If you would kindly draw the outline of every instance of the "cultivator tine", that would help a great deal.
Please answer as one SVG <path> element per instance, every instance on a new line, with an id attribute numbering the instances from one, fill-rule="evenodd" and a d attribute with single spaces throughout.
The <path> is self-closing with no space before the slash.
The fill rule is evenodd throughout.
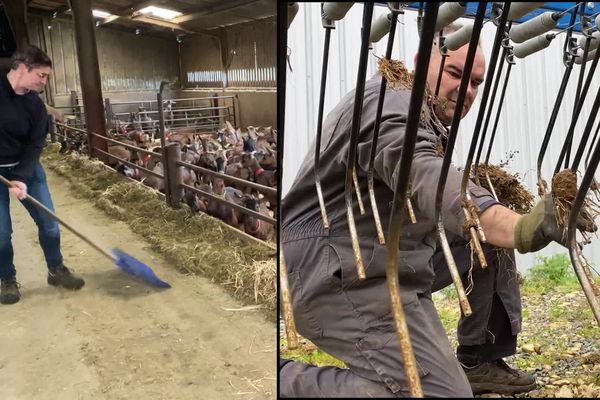
<path id="1" fill-rule="evenodd" d="M 324 228 L 329 229 L 329 223 L 325 206 L 320 179 L 319 172 L 320 149 L 324 107 L 324 101 L 328 66 L 328 64 L 331 30 L 335 28 L 335 23 L 331 20 L 326 18 L 322 12 L 322 23 L 325 30 L 325 34 L 323 56 L 323 62 L 321 76 L 321 82 L 317 123 L 314 166 L 315 184 Z M 323 2 L 321 6 L 323 8 Z"/>
<path id="2" fill-rule="evenodd" d="M 596 171 L 600 160 L 600 141 L 595 148 L 588 167 L 584 174 L 569 215 L 569 221 L 567 235 L 568 235 L 569 251 L 570 256 L 575 272 L 598 324 L 600 326 L 600 306 L 596 297 L 595 289 L 585 270 L 587 266 L 579 247 L 576 238 L 577 222 Z"/>
<path id="3" fill-rule="evenodd" d="M 374 5 L 371 3 L 364 3 L 362 37 L 354 105 L 351 129 L 350 145 L 347 158 L 345 184 L 345 197 L 348 223 L 359 280 L 366 279 L 364 264 L 360 251 L 360 244 L 358 239 L 352 206 L 352 193 L 353 179 L 359 200 L 361 199 L 360 195 L 358 181 L 354 179 L 356 171 L 356 153 L 357 149 L 364 92 L 366 75 L 369 38 Z"/>
<path id="4" fill-rule="evenodd" d="M 278 164 L 279 169 L 278 180 L 278 187 L 282 188 L 283 166 L 284 134 L 285 120 L 285 102 L 286 78 L 287 30 L 291 21 L 288 21 L 288 14 L 290 3 L 284 2 L 278 2 L 277 7 L 278 36 L 279 40 L 278 59 L 279 88 L 278 93 L 277 109 L 278 119 L 277 123 L 278 131 L 278 142 L 282 150 L 278 152 Z M 295 325 L 291 298 L 290 294 L 286 268 L 283 256 L 283 252 L 281 244 L 283 240 L 281 233 L 281 191 L 278 191 L 278 212 L 279 220 L 277 224 L 277 239 L 280 244 L 279 271 L 279 280 L 282 306 L 287 339 L 289 349 L 295 349 L 298 345 L 298 340 Z"/>
<path id="5" fill-rule="evenodd" d="M 490 90 L 498 59 L 500 49 L 504 36 L 507 19 L 511 4 L 510 2 L 505 2 L 500 16 L 493 47 L 490 62 L 490 66 L 486 78 L 479 111 L 477 118 L 473 136 L 466 163 L 463 175 L 461 187 L 461 191 L 463 199 L 463 210 L 467 219 L 467 225 L 470 221 L 475 223 L 476 231 L 476 235 L 474 226 L 469 226 L 471 238 L 471 243 L 483 268 L 487 268 L 487 262 L 481 247 L 480 238 L 484 243 L 486 239 L 474 206 L 467 189 L 471 171 L 471 165 L 480 134 L 484 114 L 486 110 Z"/>
<path id="6" fill-rule="evenodd" d="M 600 57 L 600 51 L 597 51 L 593 59 L 592 64 L 577 104 L 563 146 L 557 163 L 554 172 L 555 176 L 560 170 L 563 160 L 566 160 L 566 154 L 574 135 L 574 130 L 583 107 L 583 104 L 590 86 Z"/>
<path id="7" fill-rule="evenodd" d="M 504 64 L 503 60 L 507 59 L 508 51 L 510 46 L 509 43 L 508 32 L 512 23 L 510 21 L 504 33 L 504 37 L 502 40 L 502 46 L 503 50 L 501 58 L 502 61 L 499 63 L 495 79 L 491 96 L 491 101 L 488 107 L 476 156 L 473 169 L 475 178 L 477 175 L 477 169 L 486 138 L 488 126 L 490 121 L 496 95 L 503 69 Z M 497 110 L 497 115 L 499 115 L 502 104 L 500 103 Z M 505 78 L 505 83 L 508 81 Z M 490 139 L 490 146 L 492 142 Z"/>
<path id="8" fill-rule="evenodd" d="M 600 131 L 600 120 L 599 122 L 591 142 L 586 156 L 585 163 L 585 168 L 587 169 L 589 164 L 589 160 L 594 146 L 598 137 L 598 135 Z"/>
<path id="9" fill-rule="evenodd" d="M 409 184 L 410 172 L 425 92 L 426 78 L 431 52 L 439 3 L 430 2 L 426 4 L 414 77 L 405 132 L 405 138 L 400 161 L 398 166 L 399 170 L 396 182 L 388 231 L 386 275 L 394 319 L 408 385 L 411 397 L 423 397 L 420 380 L 401 301 L 400 287 L 398 277 L 398 261 L 397 256 L 399 248 L 400 234 L 406 197 Z"/>
<path id="10" fill-rule="evenodd" d="M 368 177 L 368 186 L 370 202 L 373 213 L 378 239 L 380 245 L 385 245 L 385 238 L 377 205 L 374 189 L 374 163 L 377 147 L 381 118 L 385 96 L 385 92 L 387 85 L 386 77 L 382 75 L 374 127 L 373 139 L 371 143 L 369 164 L 367 173 Z M 389 32 L 385 58 L 390 61 L 392 53 L 394 39 L 397 23 L 397 15 L 402 13 L 399 3 L 388 3 L 391 12 Z M 414 211 L 412 215 L 414 218 Z"/>
<path id="11" fill-rule="evenodd" d="M 472 312 L 467 298 L 464 289 L 461 278 L 459 273 L 446 236 L 443 222 L 442 209 L 444 191 L 450 166 L 452 161 L 452 156 L 456 141 L 458 132 L 458 128 L 461 120 L 461 113 L 466 95 L 475 56 L 477 49 L 487 3 L 482 1 L 478 7 L 475 19 L 473 32 L 470 41 L 467 55 L 464 66 L 463 72 L 456 102 L 456 106 L 446 146 L 436 194 L 435 212 L 437 223 L 437 228 L 444 255 L 455 287 L 458 295 L 462 313 L 466 316 L 470 316 Z"/>
<path id="12" fill-rule="evenodd" d="M 583 53 L 582 60 L 587 60 L 592 37 L 591 36 L 591 21 L 584 15 L 586 5 L 583 1 L 580 6 L 580 26 L 581 32 L 585 35 L 586 39 Z M 580 71 L 577 87 L 575 93 L 574 114 L 573 118 L 577 118 L 575 115 L 582 92 L 582 86 L 584 78 L 586 62 L 582 61 Z M 572 136 L 567 139 L 568 144 L 566 150 L 564 161 L 565 161 L 564 168 L 568 168 L 573 139 Z"/>
<path id="13" fill-rule="evenodd" d="M 279 255 L 280 290 L 286 336 L 288 349 L 292 350 L 298 348 L 298 340 L 290 295 L 287 275 L 287 271 L 284 260 L 283 251 L 280 250 Z"/>
<path id="14" fill-rule="evenodd" d="M 489 142 L 485 160 L 483 165 L 488 166 L 489 164 L 489 159 L 491 154 L 491 150 L 495 139 L 496 134 L 500 116 L 506 92 L 507 86 L 509 80 L 512 67 L 515 64 L 513 60 L 512 46 L 509 46 L 508 50 L 506 54 L 506 59 L 508 63 L 508 66 L 503 86 L 501 93 L 497 112 Z M 498 197 L 489 175 L 488 169 L 486 167 L 485 172 L 486 180 L 495 199 L 499 201 Z"/>
<path id="15" fill-rule="evenodd" d="M 353 168 L 352 175 L 353 186 L 354 186 L 357 198 L 359 209 L 361 215 L 364 215 L 365 213 L 364 205 L 362 199 L 356 169 L 356 164 Z"/>
<path id="16" fill-rule="evenodd" d="M 558 114 L 569 80 L 572 70 L 576 53 L 577 40 L 572 37 L 572 26 L 574 25 L 576 17 L 576 10 L 572 10 L 571 17 L 569 24 L 571 27 L 568 31 L 565 41 L 563 51 L 563 64 L 566 66 L 561 83 L 546 130 L 539 152 L 537 162 L 537 177 L 538 193 L 540 197 L 547 193 L 549 188 L 547 183 L 543 178 L 541 172 L 542 164 Z"/>
<path id="17" fill-rule="evenodd" d="M 581 137 L 581 140 L 571 166 L 572 171 L 576 172 L 577 170 L 585 149 L 585 147 L 589 138 L 595 122 L 596 117 L 600 108 L 600 88 L 598 91 L 585 127 Z"/>

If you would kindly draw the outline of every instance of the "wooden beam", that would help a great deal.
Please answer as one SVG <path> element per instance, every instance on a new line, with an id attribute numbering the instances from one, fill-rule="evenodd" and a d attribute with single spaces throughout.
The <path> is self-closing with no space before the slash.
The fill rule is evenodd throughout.
<path id="1" fill-rule="evenodd" d="M 197 33 L 197 32 L 182 27 L 178 24 L 153 18 L 141 15 L 138 16 L 130 17 L 131 20 L 150 24 L 159 26 L 164 28 L 168 28 L 180 31 L 189 34 L 193 34 Z"/>
<path id="2" fill-rule="evenodd" d="M 5 12 L 14 35 L 15 40 L 18 50 L 30 43 L 27 27 L 27 5 L 25 0 L 3 0 Z"/>
<path id="3" fill-rule="evenodd" d="M 234 1 L 223 2 L 219 2 L 212 6 L 206 7 L 200 11 L 174 18 L 172 21 L 178 24 L 184 23 L 202 17 L 218 13 L 219 12 L 231 10 L 231 9 L 258 2 L 259 0 L 232 0 Z"/>

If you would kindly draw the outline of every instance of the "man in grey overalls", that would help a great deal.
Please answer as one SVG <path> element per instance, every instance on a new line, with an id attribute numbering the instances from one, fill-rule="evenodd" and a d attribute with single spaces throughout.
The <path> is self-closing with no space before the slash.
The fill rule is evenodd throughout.
<path id="1" fill-rule="evenodd" d="M 330 228 L 323 228 L 314 181 L 314 148 L 308 152 L 290 191 L 282 203 L 282 249 L 286 263 L 296 325 L 299 332 L 323 350 L 344 362 L 348 368 L 318 367 L 280 359 L 280 393 L 282 397 L 405 397 L 409 394 L 394 324 L 385 273 L 387 249 L 378 243 L 371 207 L 361 216 L 355 203 L 355 221 L 366 272 L 366 280 L 359 283 L 347 222 L 344 193 L 346 161 L 352 119 L 354 94 L 354 90 L 344 97 L 324 121 L 319 172 Z M 471 397 L 473 393 L 469 380 L 481 388 L 491 383 L 511 393 L 534 388 L 534 377 L 509 368 L 501 358 L 516 352 L 516 335 L 520 330 L 520 299 L 513 254 L 510 250 L 505 257 L 495 257 L 496 249 L 487 245 L 486 252 L 489 267 L 482 271 L 477 263 L 473 270 L 474 289 L 469 296 L 474 315 L 460 320 L 458 356 L 463 365 L 458 362 L 433 304 L 431 293 L 451 283 L 442 253 L 438 252 L 434 202 L 442 161 L 438 147 L 451 120 L 468 45 L 447 57 L 440 97 L 449 100 L 447 108 L 430 114 L 430 122 L 419 129 L 410 176 L 411 198 L 417 222 L 404 221 L 398 256 L 398 272 L 404 311 L 425 397 Z M 521 216 L 499 204 L 486 190 L 471 184 L 469 189 L 490 244 L 505 249 L 517 249 L 522 253 L 540 250 L 553 240 L 560 241 L 561 233 L 554 220 L 552 198 L 544 197 L 529 214 Z M 375 164 L 375 193 L 383 226 L 389 221 L 397 173 L 395 169 L 400 159 L 411 91 L 387 88 Z M 464 275 L 470 263 L 460 192 L 462 173 L 451 166 L 446 184 L 442 214 L 448 235 L 454 237 L 452 244 L 457 263 Z M 368 206 L 367 172 L 381 77 L 377 74 L 366 83 L 357 154 L 357 171 L 363 203 Z M 485 60 L 478 50 L 462 115 L 467 112 L 484 77 Z M 431 88 L 437 77 L 439 55 L 433 51 L 428 82 Z"/>

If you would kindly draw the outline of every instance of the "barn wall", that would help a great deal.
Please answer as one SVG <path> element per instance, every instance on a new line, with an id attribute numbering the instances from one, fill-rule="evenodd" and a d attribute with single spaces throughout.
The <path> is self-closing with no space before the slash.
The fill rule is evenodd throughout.
<path id="1" fill-rule="evenodd" d="M 178 43 L 174 40 L 134 34 L 104 27 L 96 28 L 96 37 L 103 96 L 121 100 L 129 99 L 154 98 L 162 80 L 178 80 L 179 70 Z M 76 51 L 76 45 L 73 25 L 71 21 L 33 15 L 29 19 L 29 30 L 32 43 L 46 50 L 54 64 L 53 73 L 49 84 L 54 105 L 70 105 L 70 92 L 75 89 L 81 97 L 80 81 Z"/>
<path id="2" fill-rule="evenodd" d="M 505 160 L 509 152 L 518 151 L 507 167 L 511 172 L 520 174 L 526 187 L 536 195 L 536 160 L 565 68 L 562 62 L 564 36 L 561 35 L 546 49 L 516 63 L 512 70 L 490 162 L 495 163 Z M 324 30 L 321 23 L 320 3 L 300 3 L 300 9 L 288 32 L 288 42 L 292 71 L 287 71 L 285 150 L 284 155 L 282 195 L 287 193 L 302 161 L 315 137 L 323 50 Z M 355 87 L 361 38 L 362 5 L 356 2 L 343 20 L 336 22 L 336 28 L 332 33 L 324 111 L 326 116 L 344 95 Z M 551 176 L 571 120 L 580 66 L 576 65 L 564 98 L 542 168 L 543 177 Z M 407 10 L 399 19 L 392 58 L 404 61 L 410 70 L 414 69 L 414 58 L 419 46 L 415 11 Z M 461 121 L 454 156 L 455 165 L 463 165 L 467 155 L 480 103 L 481 92 L 467 116 Z M 578 143 L 600 84 L 600 79 L 593 79 L 576 131 L 575 143 Z M 553 244 L 537 254 L 517 255 L 520 269 L 527 269 L 536 263 L 536 256 L 568 252 L 558 244 Z M 371 77 L 377 69 L 377 58 L 385 55 L 387 40 L 386 35 L 369 54 L 367 77 Z M 489 60 L 495 32 L 494 24 L 485 24 L 482 31 L 481 41 L 485 56 Z M 600 266 L 600 247 L 596 238 L 594 244 L 585 247 L 584 254 L 593 265 Z M 375 8 L 375 17 L 388 12 L 387 7 L 379 6 Z M 473 20 L 460 19 L 465 24 Z"/>

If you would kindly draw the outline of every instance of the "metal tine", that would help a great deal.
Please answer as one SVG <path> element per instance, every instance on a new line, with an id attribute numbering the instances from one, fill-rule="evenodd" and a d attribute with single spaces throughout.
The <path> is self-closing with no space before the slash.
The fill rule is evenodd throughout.
<path id="1" fill-rule="evenodd" d="M 365 212 L 364 205 L 362 200 L 356 169 L 356 164 L 353 168 L 352 172 L 352 176 L 353 186 L 354 186 L 357 198 L 357 202 L 359 207 L 360 214 L 364 216 Z"/>
<path id="2" fill-rule="evenodd" d="M 411 397 L 423 397 L 420 380 L 401 301 L 398 273 L 398 261 L 397 256 L 399 248 L 400 232 L 410 176 L 410 170 L 412 162 L 425 92 L 426 80 L 439 4 L 438 2 L 428 2 L 425 6 L 425 10 L 414 77 L 405 132 L 405 138 L 402 150 L 401 159 L 397 167 L 399 171 L 395 187 L 390 221 L 388 231 L 386 277 L 390 294 L 391 303 L 407 381 Z"/>
<path id="3" fill-rule="evenodd" d="M 580 96 L 585 73 L 586 62 L 590 44 L 591 44 L 591 22 L 585 16 L 585 2 L 581 2 L 579 11 L 580 13 L 580 28 L 582 33 L 586 36 L 586 40 L 583 54 L 582 59 L 583 61 L 581 65 L 577 88 L 575 92 L 574 115 L 575 113 Z M 572 137 L 568 139 L 568 145 L 565 156 L 565 161 L 564 168 L 568 168 L 570 157 L 572 142 L 573 138 Z"/>
<path id="4" fill-rule="evenodd" d="M 513 60 L 512 46 L 508 46 L 508 50 L 505 55 L 505 60 L 507 61 L 508 65 L 504 82 L 499 101 L 498 109 L 492 130 L 484 164 L 486 166 L 488 166 L 492 148 L 495 138 L 504 100 L 506 92 L 507 86 L 509 80 L 512 67 L 515 63 Z M 486 179 L 493 195 L 497 201 L 499 200 L 494 187 L 492 183 L 487 168 L 485 172 Z"/>
<path id="5" fill-rule="evenodd" d="M 477 49 L 486 9 L 487 3 L 483 2 L 479 4 L 474 23 L 474 27 L 469 46 L 456 102 L 456 106 L 446 146 L 436 194 L 435 212 L 437 224 L 437 228 L 444 255 L 454 284 L 457 292 L 462 313 L 466 316 L 470 316 L 472 311 L 463 286 L 462 280 L 459 273 L 446 236 L 443 222 L 442 209 L 443 197 L 449 168 L 452 161 L 452 156 L 462 115 L 461 111 L 464 104 L 473 64 Z"/>
<path id="6" fill-rule="evenodd" d="M 537 162 L 537 176 L 538 194 L 541 197 L 548 192 L 547 184 L 541 174 L 541 167 L 558 114 L 567 87 L 574 63 L 574 58 L 576 54 L 573 48 L 576 47 L 576 39 L 572 37 L 573 26 L 577 15 L 576 9 L 571 12 L 571 18 L 569 23 L 570 29 L 568 30 L 563 49 L 563 62 L 566 66 L 561 83 L 546 130 L 539 152 Z"/>
<path id="7" fill-rule="evenodd" d="M 489 70 L 488 70 L 480 107 L 476 122 L 475 128 L 464 171 L 462 179 L 461 190 L 463 198 L 469 203 L 471 203 L 471 198 L 467 188 L 471 170 L 471 165 L 473 157 L 478 140 L 482 122 L 488 99 L 493 76 L 495 71 L 501 44 L 504 35 L 507 18 L 511 2 L 505 2 L 500 17 L 492 51 Z M 471 240 L 476 252 L 482 268 L 487 268 L 487 262 L 480 245 L 478 234 L 482 237 L 482 242 L 485 237 L 479 219 L 477 215 L 471 215 L 471 212 L 463 206 L 463 210 L 467 219 L 471 218 L 475 219 L 477 226 L 477 231 L 472 227 L 469 228 L 471 236 Z"/>
<path id="8" fill-rule="evenodd" d="M 327 19 L 322 12 L 322 22 L 325 32 L 322 69 L 321 76 L 321 82 L 317 123 L 316 139 L 314 161 L 314 168 L 315 182 L 324 228 L 329 229 L 329 223 L 323 197 L 319 173 L 320 150 L 322 129 L 323 121 L 324 101 L 327 75 L 331 30 L 336 28 L 334 21 Z M 320 6 L 323 7 L 323 2 Z"/>
<path id="9" fill-rule="evenodd" d="M 583 88 L 573 116 L 557 163 L 554 172 L 555 175 L 559 172 L 562 164 L 574 135 L 574 131 L 588 91 L 592 81 L 592 79 L 600 58 L 600 51 L 597 51 L 594 57 Z"/>
<path id="10" fill-rule="evenodd" d="M 387 84 L 386 78 L 382 75 L 374 128 L 373 139 L 371 143 L 370 156 L 368 170 L 368 185 L 371 208 L 372 208 L 379 242 L 381 245 L 385 245 L 385 238 L 382 227 L 379 212 L 377 206 L 374 190 L 374 163 L 377 147 L 380 124 L 385 96 L 385 92 Z M 397 22 L 397 15 L 402 12 L 398 7 L 399 3 L 388 3 L 391 12 L 390 29 L 388 35 L 388 39 L 385 58 L 390 61 L 392 55 L 393 45 Z M 413 205 L 409 205 L 409 213 Z M 415 216 L 413 211 L 412 216 Z"/>
<path id="11" fill-rule="evenodd" d="M 600 161 L 600 141 L 596 146 L 587 169 L 584 174 L 569 216 L 569 223 L 567 232 L 567 236 L 569 247 L 569 253 L 575 272 L 598 324 L 600 327 L 600 306 L 594 293 L 594 289 L 590 281 L 585 273 L 584 266 L 582 262 L 583 256 L 576 241 L 577 219 L 580 213 L 591 184 Z"/>
<path id="12" fill-rule="evenodd" d="M 578 167 L 581 160 L 588 140 L 591 134 L 596 117 L 600 109 L 600 88 L 598 91 L 585 127 L 576 153 L 572 164 L 570 169 L 574 172 L 577 172 Z"/>
<path id="13" fill-rule="evenodd" d="M 598 135 L 600 131 L 600 120 L 599 122 L 593 137 L 588 150 L 585 161 L 585 168 L 587 169 L 589 164 L 589 160 L 594 146 L 598 137 Z"/>
<path id="14" fill-rule="evenodd" d="M 278 119 L 277 123 L 278 127 L 278 141 L 281 149 L 278 153 L 278 164 L 279 168 L 278 181 L 278 187 L 281 188 L 282 178 L 284 139 L 285 115 L 286 70 L 287 30 L 291 21 L 288 20 L 289 7 L 295 3 L 278 2 L 277 8 L 278 12 L 277 20 L 279 43 L 278 56 L 278 64 L 279 82 L 277 108 Z M 298 345 L 298 340 L 296 332 L 292 305 L 287 276 L 287 270 L 284 262 L 282 246 L 281 225 L 281 214 L 280 210 L 281 200 L 281 192 L 278 190 L 278 215 L 280 216 L 277 226 L 277 239 L 280 244 L 279 271 L 279 280 L 282 297 L 282 302 L 283 314 L 287 340 L 289 349 L 295 349 Z"/>
<path id="15" fill-rule="evenodd" d="M 356 153 L 357 149 L 364 92 L 366 75 L 369 38 L 374 4 L 365 2 L 364 7 L 363 18 L 362 37 L 354 105 L 351 132 L 350 143 L 347 160 L 345 182 L 345 197 L 348 222 L 357 269 L 359 280 L 366 280 L 366 275 L 363 260 L 360 251 L 360 245 L 357 234 L 352 206 L 352 194 L 353 176 L 356 166 Z M 357 189 L 359 185 L 355 185 Z"/>
<path id="16" fill-rule="evenodd" d="M 288 282 L 286 265 L 284 260 L 283 251 L 280 250 L 279 254 L 280 290 L 283 313 L 285 329 L 287 341 L 287 346 L 290 350 L 298 348 L 298 338 L 295 323 Z"/>
<path id="17" fill-rule="evenodd" d="M 504 65 L 504 61 L 501 61 L 498 66 L 491 95 L 491 99 L 486 115 L 477 151 L 473 169 L 473 175 L 476 181 L 478 180 L 477 169 L 481 155 L 484 146 L 488 128 L 496 96 Z M 502 45 L 503 51 L 502 50 L 501 60 L 505 60 L 508 52 L 508 32 L 512 23 L 510 21 L 504 33 L 504 37 L 502 41 Z M 498 115 L 500 111 L 500 106 L 497 111 Z"/>

